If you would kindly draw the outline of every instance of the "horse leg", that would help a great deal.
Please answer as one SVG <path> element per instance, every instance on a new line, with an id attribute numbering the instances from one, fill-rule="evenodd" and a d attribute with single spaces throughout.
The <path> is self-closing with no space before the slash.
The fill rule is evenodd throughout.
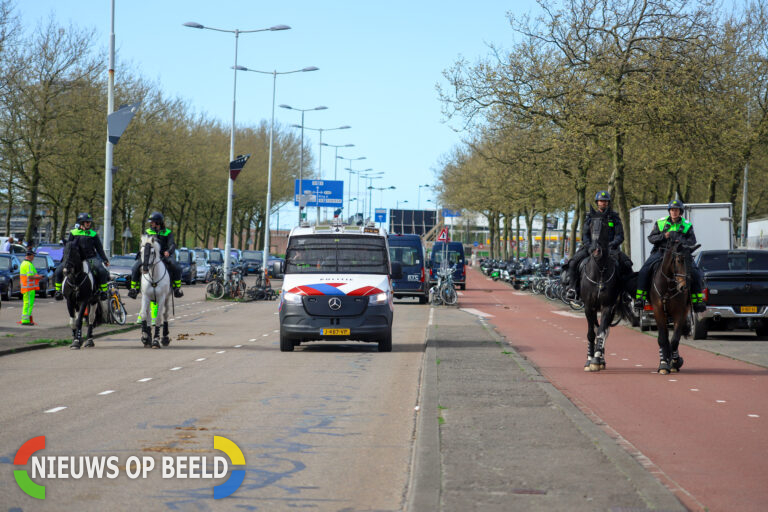
<path id="1" fill-rule="evenodd" d="M 87 329 L 86 342 L 83 348 L 91 348 L 96 346 L 93 339 L 93 329 L 94 323 L 89 319 L 87 319 Z"/>
<path id="2" fill-rule="evenodd" d="M 151 347 L 151 327 L 148 326 L 147 320 L 142 317 L 141 330 L 141 340 L 145 348 Z"/>
<path id="3" fill-rule="evenodd" d="M 70 347 L 71 349 L 76 350 L 81 348 L 82 342 L 82 328 L 83 318 L 85 314 L 85 311 L 88 306 L 87 299 L 80 305 L 77 316 L 73 330 L 73 342 Z"/>
<path id="4" fill-rule="evenodd" d="M 599 371 L 599 361 L 595 359 L 595 337 L 596 339 L 595 329 L 598 323 L 597 320 L 597 311 L 590 306 L 585 308 L 585 313 L 588 323 L 588 330 L 587 334 L 588 344 L 588 352 L 587 361 L 585 364 L 584 371 Z"/>
<path id="5" fill-rule="evenodd" d="M 657 312 L 657 309 L 654 305 L 654 310 L 658 331 L 658 340 L 660 361 L 658 369 L 658 374 L 665 375 L 669 373 L 670 367 L 669 361 L 671 356 L 670 351 L 669 336 L 666 316 L 662 313 Z"/>
<path id="6" fill-rule="evenodd" d="M 163 335 L 161 339 L 161 342 L 163 346 L 168 346 L 170 343 L 168 323 L 168 321 L 164 321 L 162 325 L 163 331 Z"/>
<path id="7" fill-rule="evenodd" d="M 599 362 L 599 369 L 603 371 L 606 367 L 605 358 L 605 343 L 609 334 L 614 312 L 614 306 L 604 306 L 601 311 L 600 324 L 596 340 L 595 357 Z"/>
<path id="8" fill-rule="evenodd" d="M 157 349 L 161 348 L 160 341 L 159 343 L 160 331 L 160 327 L 159 320 L 154 327 L 154 335 L 152 339 L 151 345 L 153 349 Z"/>
<path id="9" fill-rule="evenodd" d="M 682 335 L 682 331 L 685 329 L 686 318 L 681 319 L 677 319 L 674 329 L 670 345 L 670 372 L 678 372 L 683 365 L 683 358 L 680 356 L 678 351 L 680 339 Z"/>

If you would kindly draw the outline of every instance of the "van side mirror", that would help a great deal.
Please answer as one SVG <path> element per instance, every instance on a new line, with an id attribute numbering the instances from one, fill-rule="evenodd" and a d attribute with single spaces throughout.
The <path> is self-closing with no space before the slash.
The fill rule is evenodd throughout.
<path id="1" fill-rule="evenodd" d="M 272 264 L 272 275 L 275 276 L 282 274 L 282 262 L 280 261 L 274 261 Z"/>
<path id="2" fill-rule="evenodd" d="M 403 275 L 402 270 L 402 266 L 400 262 L 392 262 L 391 265 L 391 278 L 397 280 L 402 279 Z"/>
<path id="3" fill-rule="evenodd" d="M 15 271 L 19 269 L 19 265 L 17 263 L 13 263 L 13 270 Z"/>

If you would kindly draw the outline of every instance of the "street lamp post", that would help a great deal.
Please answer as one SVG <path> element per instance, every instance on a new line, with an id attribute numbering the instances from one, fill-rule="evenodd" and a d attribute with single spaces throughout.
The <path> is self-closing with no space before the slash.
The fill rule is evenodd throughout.
<path id="1" fill-rule="evenodd" d="M 306 72 L 315 71 L 320 69 L 314 66 L 307 67 L 297 70 L 281 72 L 274 70 L 269 72 L 252 69 L 238 65 L 237 71 L 247 71 L 264 74 L 271 74 L 273 78 L 273 92 L 269 144 L 268 171 L 268 183 L 266 200 L 265 219 L 265 228 L 263 258 L 263 269 L 266 276 L 268 272 L 268 261 L 270 237 L 270 221 L 271 199 L 271 184 L 273 156 L 273 140 L 275 109 L 276 87 L 276 76 L 301 72 Z M 278 232 L 279 230 L 279 221 L 278 223 Z"/>
<path id="2" fill-rule="evenodd" d="M 376 190 L 380 191 L 380 208 L 383 208 L 383 190 L 393 190 L 397 188 L 395 186 L 383 187 L 374 187 L 369 185 L 368 190 L 369 188 L 369 197 L 372 192 L 372 190 Z M 368 214 L 370 218 L 370 216 L 372 205 L 372 199 L 370 199 L 368 207 Z M 377 178 L 372 178 L 375 179 Z"/>
<path id="3" fill-rule="evenodd" d="M 318 163 L 319 177 L 322 181 L 323 178 L 322 167 L 322 148 L 325 145 L 322 141 L 322 136 L 324 131 L 340 130 L 345 129 L 349 129 L 352 127 L 348 125 L 331 128 L 315 128 L 305 127 L 305 129 L 319 132 L 319 159 Z M 320 213 L 320 206 L 318 200 L 317 207 L 317 217 L 319 223 Z M 342 207 L 343 205 L 343 197 L 342 199 Z"/>
<path id="4" fill-rule="evenodd" d="M 421 188 L 429 188 L 430 186 L 429 184 L 425 184 L 423 185 L 419 185 L 418 188 L 417 210 L 421 209 L 420 208 L 420 192 Z"/>
<path id="5" fill-rule="evenodd" d="M 301 131 L 300 146 L 301 144 L 300 153 L 300 163 L 299 186 L 299 198 L 301 198 L 303 193 L 302 185 L 303 173 L 303 162 L 304 148 L 303 144 L 304 126 L 304 115 L 306 111 L 323 110 L 328 108 L 324 106 L 320 106 L 306 109 L 295 108 L 286 104 L 281 104 L 280 107 L 286 109 L 300 111 L 301 113 Z M 300 202 L 299 209 L 299 223 L 301 223 L 301 215 L 303 207 Z"/>
<path id="6" fill-rule="evenodd" d="M 324 143 L 321 143 L 321 146 L 331 147 L 335 148 L 334 171 L 334 180 L 337 180 L 337 163 L 339 158 L 338 153 L 338 148 L 343 147 L 354 147 L 355 145 L 354 144 L 336 145 Z"/>
<path id="7" fill-rule="evenodd" d="M 184 26 L 197 29 L 207 29 L 222 32 L 233 33 L 235 36 L 235 53 L 233 71 L 233 101 L 230 146 L 230 162 L 235 161 L 235 124 L 236 102 L 236 82 L 238 67 L 237 60 L 239 35 L 242 33 L 250 33 L 268 31 L 277 31 L 291 29 L 286 25 L 276 25 L 268 28 L 251 30 L 242 30 L 236 29 L 232 30 L 209 27 L 203 25 L 195 22 L 185 22 Z M 231 174 L 228 181 L 227 200 L 227 213 L 225 243 L 225 252 L 223 266 L 225 276 L 228 276 L 229 270 L 231 246 L 233 189 L 234 181 Z"/>
<path id="8" fill-rule="evenodd" d="M 364 156 L 352 159 L 337 155 L 335 159 L 344 159 L 349 161 L 349 167 L 345 169 L 349 171 L 348 202 L 348 210 L 350 207 L 350 203 L 349 198 L 351 198 L 351 176 L 354 171 L 352 169 L 352 161 L 363 160 L 367 158 Z M 359 194 L 359 188 L 358 190 L 358 196 Z"/>
<path id="9" fill-rule="evenodd" d="M 372 185 L 372 181 L 375 179 L 383 179 L 383 176 L 377 176 L 373 174 L 364 177 L 369 180 L 367 189 L 369 190 L 367 205 L 367 211 L 368 219 L 372 218 L 371 217 L 371 213 L 372 191 L 374 188 Z M 363 212 L 365 215 L 366 211 L 366 205 L 364 205 Z M 380 173 L 383 174 L 383 172 Z"/>

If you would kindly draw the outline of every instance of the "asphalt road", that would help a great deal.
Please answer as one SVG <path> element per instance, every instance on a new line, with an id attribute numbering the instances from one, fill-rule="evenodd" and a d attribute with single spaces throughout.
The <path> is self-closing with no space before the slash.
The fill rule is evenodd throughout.
<path id="1" fill-rule="evenodd" d="M 397 304 L 393 353 L 378 353 L 375 344 L 304 344 L 291 354 L 279 352 L 277 302 L 226 303 L 202 300 L 203 287 L 185 287 L 186 297 L 176 304 L 176 317 L 171 326 L 172 346 L 159 350 L 142 348 L 138 330 L 97 339 L 96 349 L 72 351 L 65 347 L 23 353 L 0 358 L 0 385 L 3 406 L 0 410 L 0 500 L 2 510 L 234 510 L 243 507 L 252 510 L 320 509 L 399 510 L 403 508 L 413 444 L 418 387 L 429 307 L 411 303 Z M 129 479 L 122 470 L 118 479 L 34 479 L 46 486 L 46 500 L 40 501 L 22 494 L 13 479 L 13 455 L 26 440 L 38 435 L 46 435 L 45 456 L 118 456 L 122 468 L 130 456 L 151 456 L 159 469 L 162 457 L 182 455 L 221 456 L 213 447 L 214 434 L 234 441 L 247 455 L 245 481 L 235 494 L 226 500 L 213 501 L 213 487 L 226 480 L 163 479 L 157 468 L 144 479 Z M 60 303 L 41 301 L 40 322 L 61 321 L 54 308 L 63 308 Z"/>

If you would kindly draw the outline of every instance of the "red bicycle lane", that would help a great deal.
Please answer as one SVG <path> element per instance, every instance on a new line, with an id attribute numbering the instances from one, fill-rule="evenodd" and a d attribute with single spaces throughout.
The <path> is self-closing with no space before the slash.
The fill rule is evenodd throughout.
<path id="1" fill-rule="evenodd" d="M 582 313 L 565 309 L 559 304 L 513 289 L 505 283 L 494 282 L 473 268 L 468 274 L 467 290 L 460 296 L 459 307 L 494 316 L 486 318 L 516 351 L 533 362 L 544 376 L 596 423 L 600 425 L 644 466 L 672 490 L 686 507 L 692 510 L 742 511 L 765 510 L 768 502 L 768 369 L 683 345 L 679 349 L 685 361 L 680 373 L 665 375 L 657 374 L 658 348 L 656 338 L 624 326 L 612 328 L 606 343 L 606 371 L 593 373 L 582 370 L 586 357 L 586 321 Z"/>

